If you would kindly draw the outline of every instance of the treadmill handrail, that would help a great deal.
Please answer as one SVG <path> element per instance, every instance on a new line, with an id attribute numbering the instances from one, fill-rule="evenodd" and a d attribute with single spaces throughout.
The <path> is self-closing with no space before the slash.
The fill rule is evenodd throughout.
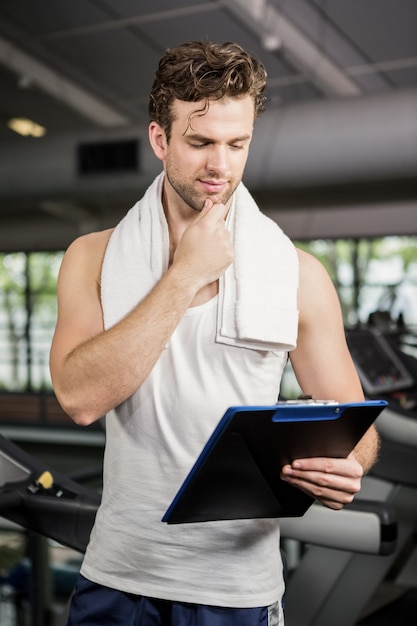
<path id="1" fill-rule="evenodd" d="M 395 512 L 390 506 L 382 502 L 370 501 L 362 501 L 358 499 L 351 504 L 340 510 L 333 510 L 316 503 L 300 518 L 288 518 L 280 520 L 281 536 L 286 538 L 298 540 L 305 543 L 355 552 L 378 555 L 386 555 L 394 552 L 397 544 L 397 521 Z"/>

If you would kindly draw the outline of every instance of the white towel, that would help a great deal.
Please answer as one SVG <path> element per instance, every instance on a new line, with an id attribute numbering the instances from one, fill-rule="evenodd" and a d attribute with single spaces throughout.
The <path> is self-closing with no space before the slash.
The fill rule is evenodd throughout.
<path id="1" fill-rule="evenodd" d="M 291 350 L 296 346 L 298 326 L 297 293 L 298 285 L 298 257 L 293 245 L 277 224 L 262 214 L 242 182 L 237 188 L 227 219 L 227 226 L 231 232 L 235 250 L 235 260 L 220 279 L 218 314 L 217 342 L 263 350 Z M 112 326 L 120 320 L 144 298 L 167 270 L 169 258 L 169 234 L 161 200 L 164 173 L 161 173 L 150 186 L 141 200 L 135 204 L 116 227 L 109 241 L 103 264 L 101 293 L 105 328 Z"/>

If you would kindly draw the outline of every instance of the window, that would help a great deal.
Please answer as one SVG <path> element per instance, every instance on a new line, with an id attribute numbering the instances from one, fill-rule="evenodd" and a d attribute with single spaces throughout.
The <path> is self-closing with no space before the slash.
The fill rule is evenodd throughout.
<path id="1" fill-rule="evenodd" d="M 395 237 L 353 240 L 349 239 L 327 240 L 319 240 L 308 242 L 296 242 L 296 245 L 316 256 L 326 268 L 338 292 L 341 303 L 345 325 L 350 326 L 367 323 L 370 315 L 376 312 L 383 312 L 390 316 L 394 323 L 402 322 L 411 329 L 417 329 L 417 237 Z"/>
<path id="2" fill-rule="evenodd" d="M 341 304 L 345 327 L 356 327 L 377 319 L 387 331 L 402 327 L 415 337 L 417 332 L 417 236 L 392 237 L 354 240 L 350 239 L 302 241 L 294 243 L 299 247 L 309 252 L 320 260 L 326 268 L 337 290 Z M 282 396 L 289 399 L 298 397 L 300 390 L 290 364 L 286 369 L 281 388 Z M 417 349 L 414 347 L 412 356 L 417 357 Z"/>
<path id="3" fill-rule="evenodd" d="M 44 391 L 52 388 L 49 372 L 49 351 L 56 320 L 56 283 L 63 252 L 43 252 L 29 253 L 18 252 L 14 253 L 0 254 L 0 391 Z"/>
<path id="4" fill-rule="evenodd" d="M 52 391 L 49 371 L 49 351 L 56 321 L 56 283 L 63 252 L 37 252 L 29 253 L 18 252 L 0 254 L 0 391 Z M 322 240 L 295 243 L 315 256 L 324 264 L 338 290 L 346 327 L 367 323 L 370 315 L 381 311 L 395 323 L 401 322 L 412 332 L 417 332 L 417 236 L 354 240 L 350 239 Z"/>

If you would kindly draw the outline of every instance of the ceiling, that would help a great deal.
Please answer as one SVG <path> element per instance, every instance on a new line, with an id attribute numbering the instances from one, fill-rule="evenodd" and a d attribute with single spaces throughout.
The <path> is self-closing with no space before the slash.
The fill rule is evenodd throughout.
<path id="1" fill-rule="evenodd" d="M 410 214 L 416 208 L 417 144 L 417 2 L 410 0 L 217 0 L 208 1 L 170 0 L 1 0 L 0 13 L 0 249 L 19 247 L 65 246 L 76 234 L 113 223 L 144 190 L 160 167 L 147 146 L 148 96 L 157 63 L 165 49 L 189 40 L 236 41 L 264 60 L 268 73 L 268 109 L 258 122 L 248 167 L 248 185 L 269 213 L 289 207 L 293 212 L 339 206 L 340 210 L 389 202 Z M 139 142 L 139 170 L 80 177 L 77 168 L 77 148 L 79 144 L 133 139 Z M 18 136 L 6 126 L 9 118 L 28 117 L 46 128 L 46 135 L 38 139 Z"/>

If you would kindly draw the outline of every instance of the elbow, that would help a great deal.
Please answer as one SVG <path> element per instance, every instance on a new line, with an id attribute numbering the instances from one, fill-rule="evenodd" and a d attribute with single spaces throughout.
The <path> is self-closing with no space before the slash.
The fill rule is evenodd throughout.
<path id="1" fill-rule="evenodd" d="M 74 423 L 81 427 L 85 427 L 89 426 L 97 421 L 103 417 L 103 415 L 97 415 L 87 411 L 74 411 L 70 416 Z"/>
<path id="2" fill-rule="evenodd" d="M 92 407 L 88 406 L 88 403 L 80 402 L 73 396 L 68 397 L 63 393 L 55 391 L 55 394 L 60 405 L 64 411 L 75 424 L 82 427 L 88 426 L 97 421 L 103 417 L 103 413 L 98 411 Z"/>

